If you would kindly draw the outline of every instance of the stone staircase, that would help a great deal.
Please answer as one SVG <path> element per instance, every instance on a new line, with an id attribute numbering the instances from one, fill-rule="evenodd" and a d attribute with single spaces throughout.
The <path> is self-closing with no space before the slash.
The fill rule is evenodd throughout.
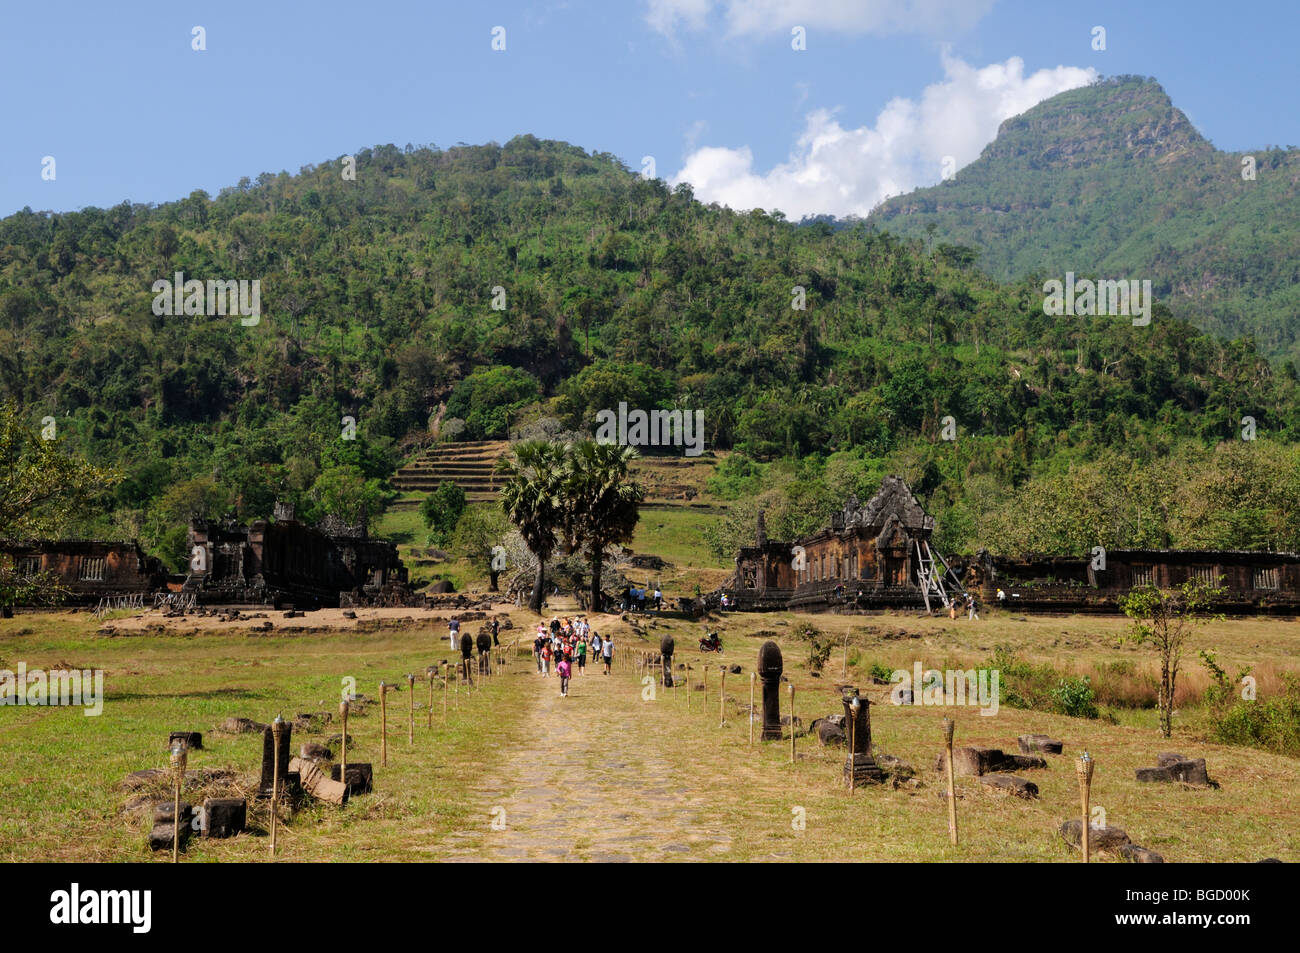
<path id="1" fill-rule="evenodd" d="M 445 481 L 453 482 L 464 490 L 468 501 L 494 500 L 501 485 L 501 477 L 494 472 L 497 461 L 508 453 L 509 445 L 507 441 L 479 441 L 437 445 L 426 450 L 412 462 L 400 468 L 393 478 L 393 486 L 404 492 L 429 492 Z"/>

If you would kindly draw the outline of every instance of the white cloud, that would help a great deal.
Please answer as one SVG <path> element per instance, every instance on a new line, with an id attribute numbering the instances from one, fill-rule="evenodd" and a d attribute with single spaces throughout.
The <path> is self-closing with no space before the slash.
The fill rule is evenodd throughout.
<path id="1" fill-rule="evenodd" d="M 943 157 L 951 155 L 958 169 L 974 160 L 995 135 L 1001 122 L 1058 93 L 1090 83 L 1098 74 L 1092 69 L 1060 66 L 1026 75 L 1020 57 L 978 68 L 944 54 L 945 79 L 924 88 L 919 101 L 903 98 L 892 99 L 878 115 L 874 126 L 844 129 L 831 110 L 819 109 L 807 114 L 805 127 L 787 161 L 764 173 L 755 170 L 750 148 L 703 147 L 690 152 L 672 183 L 691 182 L 697 199 L 741 209 L 781 209 L 791 220 L 822 213 L 864 216 L 885 198 L 940 181 Z"/>
<path id="2" fill-rule="evenodd" d="M 997 0 L 647 0 L 646 22 L 656 31 L 671 37 L 679 23 L 694 31 L 704 30 L 715 8 L 722 8 L 727 33 L 734 36 L 776 34 L 788 35 L 792 26 L 800 25 L 810 30 L 821 29 L 842 33 L 883 35 L 903 33 L 948 34 L 964 31 L 984 17 Z"/>

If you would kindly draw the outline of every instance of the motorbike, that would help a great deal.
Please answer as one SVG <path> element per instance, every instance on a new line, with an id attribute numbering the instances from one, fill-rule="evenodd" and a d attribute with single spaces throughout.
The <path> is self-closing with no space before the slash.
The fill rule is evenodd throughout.
<path id="1" fill-rule="evenodd" d="M 699 640 L 699 647 L 700 651 L 705 652 L 715 651 L 721 653 L 723 649 L 722 643 L 717 633 L 709 633 L 708 636 Z"/>

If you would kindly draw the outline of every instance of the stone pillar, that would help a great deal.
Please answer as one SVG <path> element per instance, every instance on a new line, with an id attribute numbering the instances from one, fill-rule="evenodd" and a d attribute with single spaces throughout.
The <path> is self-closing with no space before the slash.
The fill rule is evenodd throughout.
<path id="1" fill-rule="evenodd" d="M 284 734 L 279 753 L 279 764 L 277 768 L 275 756 L 275 745 L 272 726 L 268 726 L 264 729 L 261 777 L 258 796 L 270 798 L 274 779 L 278 773 L 280 792 L 284 792 L 288 777 L 288 767 L 292 746 L 291 740 L 292 724 L 287 722 L 284 725 Z"/>
<path id="2" fill-rule="evenodd" d="M 761 740 L 780 740 L 782 736 L 780 716 L 780 683 L 783 670 L 783 659 L 779 646 L 774 642 L 769 640 L 760 648 L 757 667 L 762 686 L 763 718 Z"/>
<path id="3" fill-rule="evenodd" d="M 846 786 L 851 775 L 855 786 L 867 783 L 883 783 L 883 773 L 871 755 L 871 732 L 869 710 L 870 700 L 860 695 L 856 687 L 843 688 L 842 701 L 844 710 L 846 738 L 852 738 L 852 749 L 848 752 L 844 768 L 844 775 Z M 858 702 L 855 720 L 853 702 L 856 698 Z"/>
<path id="4" fill-rule="evenodd" d="M 492 644 L 491 636 L 485 631 L 481 631 L 477 637 L 476 643 L 479 654 L 478 666 L 480 674 L 490 674 L 489 667 L 489 658 L 488 654 L 491 650 Z"/>
<path id="5" fill-rule="evenodd" d="M 666 687 L 673 687 L 672 659 L 675 649 L 675 641 L 672 636 L 666 634 L 661 638 L 660 652 L 662 664 L 662 684 Z"/>

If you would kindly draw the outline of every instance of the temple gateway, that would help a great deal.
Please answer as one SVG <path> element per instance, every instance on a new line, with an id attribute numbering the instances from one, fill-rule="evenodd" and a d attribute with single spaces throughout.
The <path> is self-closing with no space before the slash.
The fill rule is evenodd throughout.
<path id="1" fill-rule="evenodd" d="M 721 589 L 731 607 L 742 610 L 855 611 L 895 607 L 934 611 L 973 595 L 984 605 L 1000 605 L 1020 611 L 1119 612 L 1121 600 L 1136 586 L 1175 587 L 1193 578 L 1223 589 L 1214 606 L 1218 612 L 1300 614 L 1300 555 L 1294 553 L 1184 550 L 1110 550 L 1100 562 L 1094 554 L 997 556 L 981 551 L 971 556 L 943 557 L 931 544 L 934 522 L 901 478 L 889 475 L 876 495 L 864 504 L 851 496 L 824 529 L 790 542 L 769 541 L 762 512 L 758 514 L 755 544 L 741 548 L 735 559 L 736 570 Z"/>

